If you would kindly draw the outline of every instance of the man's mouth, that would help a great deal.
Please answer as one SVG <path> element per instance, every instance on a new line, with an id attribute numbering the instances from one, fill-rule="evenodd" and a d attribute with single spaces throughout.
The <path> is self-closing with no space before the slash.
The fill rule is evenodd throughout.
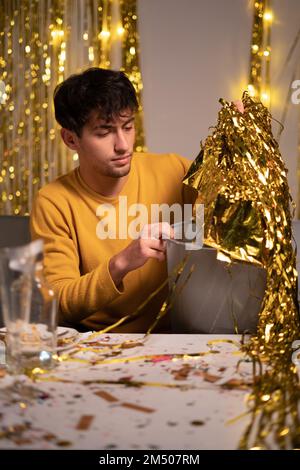
<path id="1" fill-rule="evenodd" d="M 130 161 L 131 155 L 132 154 L 126 154 L 128 155 L 123 155 L 119 157 L 112 159 L 113 162 L 121 163 L 125 163 L 124 164 Z"/>

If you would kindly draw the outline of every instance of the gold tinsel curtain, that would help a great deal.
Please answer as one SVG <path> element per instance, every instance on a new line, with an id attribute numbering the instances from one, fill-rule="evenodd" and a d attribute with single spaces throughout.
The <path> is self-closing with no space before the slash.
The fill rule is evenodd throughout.
<path id="1" fill-rule="evenodd" d="M 73 168 L 79 156 L 73 154 L 62 144 L 59 134 L 59 128 L 55 121 L 52 99 L 55 86 L 71 74 L 92 66 L 121 69 L 128 74 L 137 91 L 140 103 L 137 119 L 137 137 L 136 150 L 141 151 L 145 150 L 141 99 L 142 81 L 139 65 L 139 41 L 137 26 L 136 0 L 123 2 L 118 0 L 1 0 L 0 13 L 0 202 L 0 214 L 29 214 L 33 197 L 40 187 Z M 120 61 L 111 60 L 111 52 L 114 46 L 120 49 Z"/>

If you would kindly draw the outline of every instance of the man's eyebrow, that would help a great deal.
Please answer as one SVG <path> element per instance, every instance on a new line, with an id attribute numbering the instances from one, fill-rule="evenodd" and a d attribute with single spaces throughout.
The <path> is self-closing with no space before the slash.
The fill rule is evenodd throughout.
<path id="1" fill-rule="evenodd" d="M 98 124 L 94 126 L 93 129 L 99 129 L 97 128 L 104 129 L 109 129 L 113 127 L 113 125 L 107 124 Z"/>
<path id="2" fill-rule="evenodd" d="M 125 121 L 123 125 L 126 125 L 134 121 L 136 119 L 134 118 L 136 117 L 132 116 L 126 121 Z"/>
<path id="3" fill-rule="evenodd" d="M 116 126 L 113 124 L 97 124 L 92 128 L 95 129 L 110 129 Z M 134 121 L 134 116 L 131 117 L 123 123 L 123 126 L 125 126 Z"/>

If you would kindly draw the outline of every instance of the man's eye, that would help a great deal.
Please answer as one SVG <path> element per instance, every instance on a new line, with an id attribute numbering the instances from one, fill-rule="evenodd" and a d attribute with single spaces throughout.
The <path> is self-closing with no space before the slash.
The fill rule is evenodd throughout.
<path id="1" fill-rule="evenodd" d="M 125 130 L 129 130 L 133 129 L 133 127 L 135 126 L 132 125 L 124 127 Z"/>
<path id="2" fill-rule="evenodd" d="M 109 133 L 109 131 L 104 131 L 106 132 L 98 133 L 97 132 L 96 136 L 103 137 L 107 136 Z"/>

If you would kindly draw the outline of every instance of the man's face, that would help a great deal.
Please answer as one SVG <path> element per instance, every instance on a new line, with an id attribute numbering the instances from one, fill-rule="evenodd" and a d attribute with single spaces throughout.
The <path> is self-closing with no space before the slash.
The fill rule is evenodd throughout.
<path id="1" fill-rule="evenodd" d="M 80 166 L 87 172 L 100 174 L 104 176 L 119 178 L 127 175 L 130 170 L 133 147 L 135 139 L 134 114 L 131 110 L 126 110 L 117 117 L 108 122 L 99 118 L 95 112 L 91 114 L 89 121 L 83 126 L 81 137 L 77 137 L 77 150 L 79 157 Z"/>

